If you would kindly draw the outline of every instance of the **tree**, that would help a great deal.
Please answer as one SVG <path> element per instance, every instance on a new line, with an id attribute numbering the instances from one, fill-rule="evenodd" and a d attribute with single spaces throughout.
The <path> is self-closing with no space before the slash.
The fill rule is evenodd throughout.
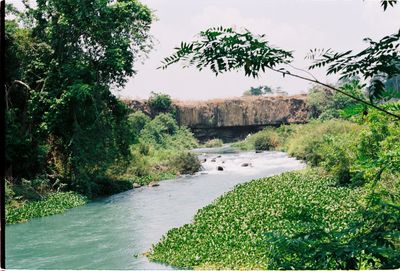
<path id="1" fill-rule="evenodd" d="M 86 0 L 82 1 L 64 0 L 38 0 L 36 8 L 26 5 L 26 9 L 17 16 L 18 20 L 7 22 L 7 55 L 7 76 L 6 80 L 8 93 L 7 125 L 16 129 L 7 129 L 8 137 L 26 141 L 25 145 L 17 143 L 7 150 L 7 166 L 10 168 L 22 163 L 20 158 L 11 154 L 18 153 L 23 157 L 37 160 L 46 167 L 36 168 L 30 174 L 38 174 L 42 169 L 49 173 L 62 174 L 68 181 L 71 188 L 90 195 L 95 177 L 104 174 L 108 165 L 129 154 L 129 131 L 127 123 L 128 110 L 110 91 L 111 86 L 121 87 L 126 83 L 127 77 L 135 74 L 133 63 L 146 55 L 151 48 L 151 40 L 148 33 L 152 19 L 150 9 L 135 0 Z M 42 150 L 42 157 L 36 154 L 30 156 L 29 147 Z M 12 172 L 20 177 L 28 175 L 27 169 Z M 8 144 L 13 144 L 12 140 L 7 140 Z"/>
<path id="2" fill-rule="evenodd" d="M 151 92 L 151 96 L 149 97 L 148 102 L 154 116 L 155 115 L 162 113 L 173 112 L 172 100 L 170 96 L 171 95 L 161 93 Z"/>
<path id="3" fill-rule="evenodd" d="M 260 86 L 256 87 L 252 87 L 248 90 L 243 93 L 243 96 L 259 96 L 272 93 L 273 92 L 271 88 L 268 86 Z"/>

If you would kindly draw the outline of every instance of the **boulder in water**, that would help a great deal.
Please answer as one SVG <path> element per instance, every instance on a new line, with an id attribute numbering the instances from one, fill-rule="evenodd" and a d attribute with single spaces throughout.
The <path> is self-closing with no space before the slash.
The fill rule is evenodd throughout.
<path id="1" fill-rule="evenodd" d="M 133 183 L 133 188 L 140 188 L 142 185 L 138 183 Z"/>
<path id="2" fill-rule="evenodd" d="M 217 169 L 219 171 L 223 171 L 225 169 L 221 166 L 218 166 Z"/>
<path id="3" fill-rule="evenodd" d="M 159 186 L 159 183 L 158 183 L 154 181 L 151 182 L 147 185 L 150 187 L 154 187 Z"/>
<path id="4" fill-rule="evenodd" d="M 245 167 L 247 167 L 251 165 L 250 163 L 244 163 L 240 166 Z"/>
<path id="5" fill-rule="evenodd" d="M 210 160 L 212 161 L 210 162 L 216 162 L 216 159 L 214 158 Z"/>

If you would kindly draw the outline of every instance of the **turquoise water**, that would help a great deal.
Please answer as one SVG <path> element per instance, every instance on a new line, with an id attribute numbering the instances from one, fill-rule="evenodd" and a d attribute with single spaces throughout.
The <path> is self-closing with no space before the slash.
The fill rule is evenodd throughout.
<path id="1" fill-rule="evenodd" d="M 63 214 L 35 219 L 23 224 L 6 226 L 6 267 L 16 269 L 171 269 L 172 267 L 150 262 L 142 254 L 147 251 L 170 229 L 190 223 L 197 210 L 207 205 L 224 193 L 230 190 L 236 185 L 254 179 L 305 167 L 302 163 L 279 152 L 269 152 L 259 153 L 249 152 L 233 153 L 225 147 L 211 150 L 197 150 L 201 158 L 208 159 L 203 165 L 204 170 L 193 176 L 185 176 L 172 180 L 162 181 L 158 187 L 143 187 L 94 201 L 86 205 L 72 209 Z M 224 166 L 224 171 L 218 171 L 216 166 Z M 242 167 L 242 163 L 252 163 L 247 167 Z M 210 161 L 215 158 L 215 162 Z"/>

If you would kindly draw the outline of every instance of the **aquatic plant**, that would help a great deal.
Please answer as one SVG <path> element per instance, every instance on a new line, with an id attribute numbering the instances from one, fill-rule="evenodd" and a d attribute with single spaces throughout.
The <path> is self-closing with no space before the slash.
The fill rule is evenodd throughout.
<path id="1" fill-rule="evenodd" d="M 58 192 L 50 195 L 43 200 L 38 201 L 30 202 L 23 204 L 18 208 L 14 208 L 14 206 L 8 205 L 6 207 L 6 223 L 11 224 L 25 222 L 31 218 L 40 217 L 56 214 L 64 212 L 67 209 L 79 206 L 84 204 L 87 202 L 87 198 L 73 192 Z"/>

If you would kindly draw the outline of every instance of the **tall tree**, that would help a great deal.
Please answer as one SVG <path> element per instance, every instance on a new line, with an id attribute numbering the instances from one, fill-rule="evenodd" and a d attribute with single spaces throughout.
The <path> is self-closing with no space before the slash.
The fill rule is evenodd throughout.
<path id="1" fill-rule="evenodd" d="M 149 30 L 153 15 L 146 6 L 135 0 L 84 0 L 80 1 L 68 0 L 38 0 L 35 8 L 27 5 L 25 11 L 19 16 L 20 20 L 8 21 L 7 34 L 9 62 L 7 74 L 8 104 L 8 126 L 16 129 L 8 129 L 9 144 L 7 164 L 9 168 L 18 166 L 21 162 L 15 153 L 32 159 L 28 146 L 39 151 L 32 155 L 43 167 L 35 166 L 31 173 L 36 174 L 44 167 L 47 172 L 62 174 L 68 179 L 71 187 L 87 194 L 91 194 L 91 184 L 88 180 L 104 173 L 108 165 L 120 157 L 128 155 L 127 110 L 110 91 L 111 86 L 122 87 L 126 82 L 128 77 L 136 73 L 133 67 L 134 62 L 144 57 L 151 48 Z M 25 169 L 12 172 L 18 175 L 27 175 L 30 170 Z M 11 141 L 12 136 L 20 139 L 25 137 L 24 144 Z"/>

